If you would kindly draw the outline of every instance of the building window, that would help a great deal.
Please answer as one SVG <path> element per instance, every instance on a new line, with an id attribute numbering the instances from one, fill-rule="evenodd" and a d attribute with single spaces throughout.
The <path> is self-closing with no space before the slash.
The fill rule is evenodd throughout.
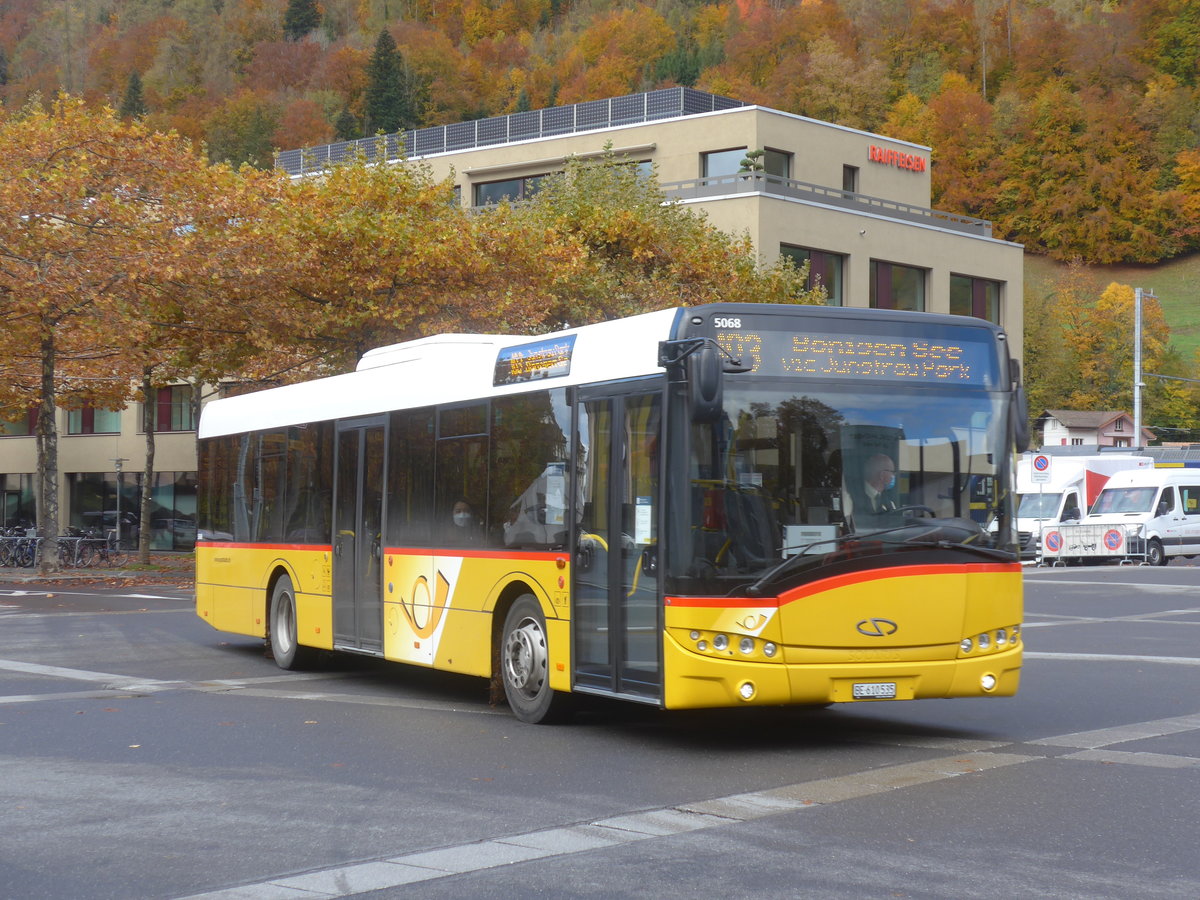
<path id="1" fill-rule="evenodd" d="M 141 525 L 140 519 L 143 481 L 142 472 L 86 472 L 67 474 L 70 522 L 73 526 L 101 534 L 119 531 L 121 544 L 127 548 L 137 547 L 140 539 Z M 196 537 L 196 472 L 156 472 L 153 477 L 150 500 L 151 550 L 192 550 Z"/>
<path id="2" fill-rule="evenodd" d="M 1084 438 L 1071 438 L 1070 441 L 1071 445 L 1080 446 L 1084 444 Z"/>
<path id="3" fill-rule="evenodd" d="M 31 408 L 23 414 L 15 410 L 0 411 L 0 436 L 29 436 L 35 434 L 38 417 L 37 408 Z"/>
<path id="4" fill-rule="evenodd" d="M 541 181 L 547 176 L 541 174 L 478 184 L 474 185 L 474 206 L 494 205 L 505 201 L 516 202 L 531 198 L 538 191 Z"/>
<path id="5" fill-rule="evenodd" d="M 843 175 L 842 190 L 851 193 L 857 193 L 859 184 L 859 168 L 851 165 L 843 165 Z"/>
<path id="6" fill-rule="evenodd" d="M 925 296 L 926 270 L 882 261 L 870 260 L 870 304 L 871 308 L 924 311 L 925 307 Z"/>
<path id="7" fill-rule="evenodd" d="M 971 316 L 987 320 L 1000 325 L 1000 282 L 960 275 L 952 275 L 950 279 L 950 312 L 956 315 Z"/>
<path id="8" fill-rule="evenodd" d="M 742 161 L 746 156 L 746 147 L 712 152 L 701 154 L 702 169 L 701 176 L 705 178 L 712 178 L 737 174 L 740 170 Z"/>
<path id="9" fill-rule="evenodd" d="M 1124 419 L 1117 419 L 1113 424 L 1114 430 L 1118 432 L 1124 431 Z"/>
<path id="10" fill-rule="evenodd" d="M 192 400 L 193 390 L 192 385 L 176 385 L 158 389 L 154 405 L 154 432 L 175 432 L 195 430 L 195 424 Z"/>
<path id="11" fill-rule="evenodd" d="M 765 174 L 786 179 L 791 179 L 792 161 L 792 154 L 767 148 L 762 158 L 763 167 Z"/>
<path id="12" fill-rule="evenodd" d="M 36 503 L 34 493 L 34 474 L 0 474 L 0 526 L 9 527 L 33 527 L 36 523 Z"/>
<path id="13" fill-rule="evenodd" d="M 795 246 L 781 245 L 780 250 L 781 255 L 788 257 L 799 267 L 805 262 L 809 262 L 809 271 L 806 286 L 811 289 L 819 284 L 825 287 L 827 294 L 827 306 L 844 306 L 843 291 L 843 273 L 844 259 L 842 255 Z"/>
<path id="14" fill-rule="evenodd" d="M 121 432 L 121 410 L 100 409 L 88 406 L 81 409 L 69 410 L 67 416 L 67 433 L 73 435 L 108 434 L 116 434 Z"/>

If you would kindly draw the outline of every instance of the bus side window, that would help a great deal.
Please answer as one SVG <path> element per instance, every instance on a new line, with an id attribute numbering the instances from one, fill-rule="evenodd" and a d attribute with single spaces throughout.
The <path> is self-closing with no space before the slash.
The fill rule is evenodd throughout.
<path id="1" fill-rule="evenodd" d="M 569 489 L 568 444 L 570 413 L 564 389 L 558 389 L 495 399 L 492 404 L 488 534 L 491 547 L 554 549 L 566 547 L 569 528 L 567 508 Z"/>
<path id="2" fill-rule="evenodd" d="M 387 525 L 385 542 L 390 546 L 429 546 L 432 541 L 434 466 L 434 421 L 432 408 L 392 412 L 390 426 L 387 505 Z"/>

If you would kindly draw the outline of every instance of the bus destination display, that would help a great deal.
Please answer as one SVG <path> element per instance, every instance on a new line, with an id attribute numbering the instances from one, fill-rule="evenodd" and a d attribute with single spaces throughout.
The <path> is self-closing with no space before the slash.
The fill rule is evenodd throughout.
<path id="1" fill-rule="evenodd" d="M 750 367 L 753 373 L 765 375 L 794 375 L 823 378 L 854 379 L 989 386 L 998 383 L 991 343 L 975 340 L 964 340 L 965 334 L 954 334 L 948 329 L 941 334 L 851 334 L 791 333 L 766 330 L 734 330 L 717 328 L 714 339 L 724 350 Z"/>
<path id="2" fill-rule="evenodd" d="M 523 383 L 547 378 L 562 377 L 569 375 L 575 334 L 554 340 L 546 340 L 504 348 L 498 354 L 494 374 L 494 385 L 499 386 Z"/>

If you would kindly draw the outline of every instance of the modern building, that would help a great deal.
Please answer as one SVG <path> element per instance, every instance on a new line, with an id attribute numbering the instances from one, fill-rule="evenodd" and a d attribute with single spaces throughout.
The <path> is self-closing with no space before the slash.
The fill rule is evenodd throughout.
<path id="1" fill-rule="evenodd" d="M 982 317 L 1005 327 L 1016 359 L 1022 354 L 1022 246 L 993 237 L 990 222 L 931 209 L 931 148 L 684 88 L 670 89 L 411 131 L 399 134 L 279 153 L 276 165 L 297 176 L 316 174 L 357 152 L 391 161 L 421 160 L 437 178 L 453 177 L 462 204 L 480 208 L 507 198 L 517 201 L 533 195 L 542 177 L 562 168 L 567 159 L 612 155 L 654 171 L 667 196 L 704 213 L 713 225 L 732 234 L 747 234 L 766 263 L 783 254 L 810 264 L 810 279 L 825 285 L 832 305 L 918 310 Z M 60 451 L 62 522 L 76 525 L 114 517 L 116 506 L 135 509 L 144 457 L 138 410 L 62 413 Z M 194 422 L 180 414 L 157 437 L 155 500 L 155 545 L 188 546 L 194 507 L 195 459 Z M 35 463 L 33 429 L 18 422 L 0 440 L 0 487 L 4 492 L 4 522 L 31 517 Z"/>
<path id="2" fill-rule="evenodd" d="M 561 168 L 569 157 L 592 158 L 609 153 L 655 170 L 666 195 L 704 212 L 713 225 L 732 234 L 748 234 L 765 262 L 784 254 L 810 262 L 810 276 L 825 285 L 833 305 L 909 309 L 978 316 L 1005 326 L 1016 359 L 1022 352 L 1023 249 L 1020 245 L 994 238 L 990 222 L 931 209 L 931 148 L 685 88 L 670 89 L 418 130 L 373 139 L 281 152 L 276 165 L 295 175 L 313 174 L 355 153 L 421 160 L 438 177 L 453 177 L 463 204 L 480 207 L 507 198 L 520 201 L 535 192 L 542 177 Z M 754 151 L 761 151 L 749 171 L 743 161 Z"/>
<path id="3" fill-rule="evenodd" d="M 58 411 L 58 449 L 60 526 L 119 532 L 123 544 L 135 547 L 141 530 L 140 509 L 146 453 L 146 436 L 142 426 L 143 406 L 139 403 L 118 411 L 90 408 Z M 196 408 L 191 385 L 177 385 L 160 389 L 154 403 L 155 476 L 151 487 L 151 547 L 157 550 L 191 550 L 195 540 L 196 482 Z M 32 412 L 21 419 L 0 421 L 0 524 L 6 528 L 36 525 L 36 415 Z"/>

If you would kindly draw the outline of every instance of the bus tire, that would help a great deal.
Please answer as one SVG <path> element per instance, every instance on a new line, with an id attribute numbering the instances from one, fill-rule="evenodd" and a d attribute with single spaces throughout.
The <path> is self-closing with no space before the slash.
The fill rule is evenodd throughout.
<path id="1" fill-rule="evenodd" d="M 506 699 L 516 718 L 529 724 L 548 723 L 561 719 L 566 711 L 568 696 L 552 690 L 549 683 L 549 659 L 547 629 L 540 604 L 532 594 L 524 594 L 517 598 L 506 615 L 501 638 L 500 657 L 501 675 Z"/>
<path id="2" fill-rule="evenodd" d="M 269 637 L 272 656 L 279 667 L 286 670 L 302 668 L 312 664 L 315 659 L 315 650 L 298 645 L 296 607 L 294 591 L 290 577 L 283 575 L 276 582 L 272 592 L 269 614 Z"/>
<path id="3" fill-rule="evenodd" d="M 1148 542 L 1147 549 L 1147 564 L 1154 566 L 1161 566 L 1166 565 L 1168 561 L 1161 541 L 1157 539 L 1152 539 Z"/>

